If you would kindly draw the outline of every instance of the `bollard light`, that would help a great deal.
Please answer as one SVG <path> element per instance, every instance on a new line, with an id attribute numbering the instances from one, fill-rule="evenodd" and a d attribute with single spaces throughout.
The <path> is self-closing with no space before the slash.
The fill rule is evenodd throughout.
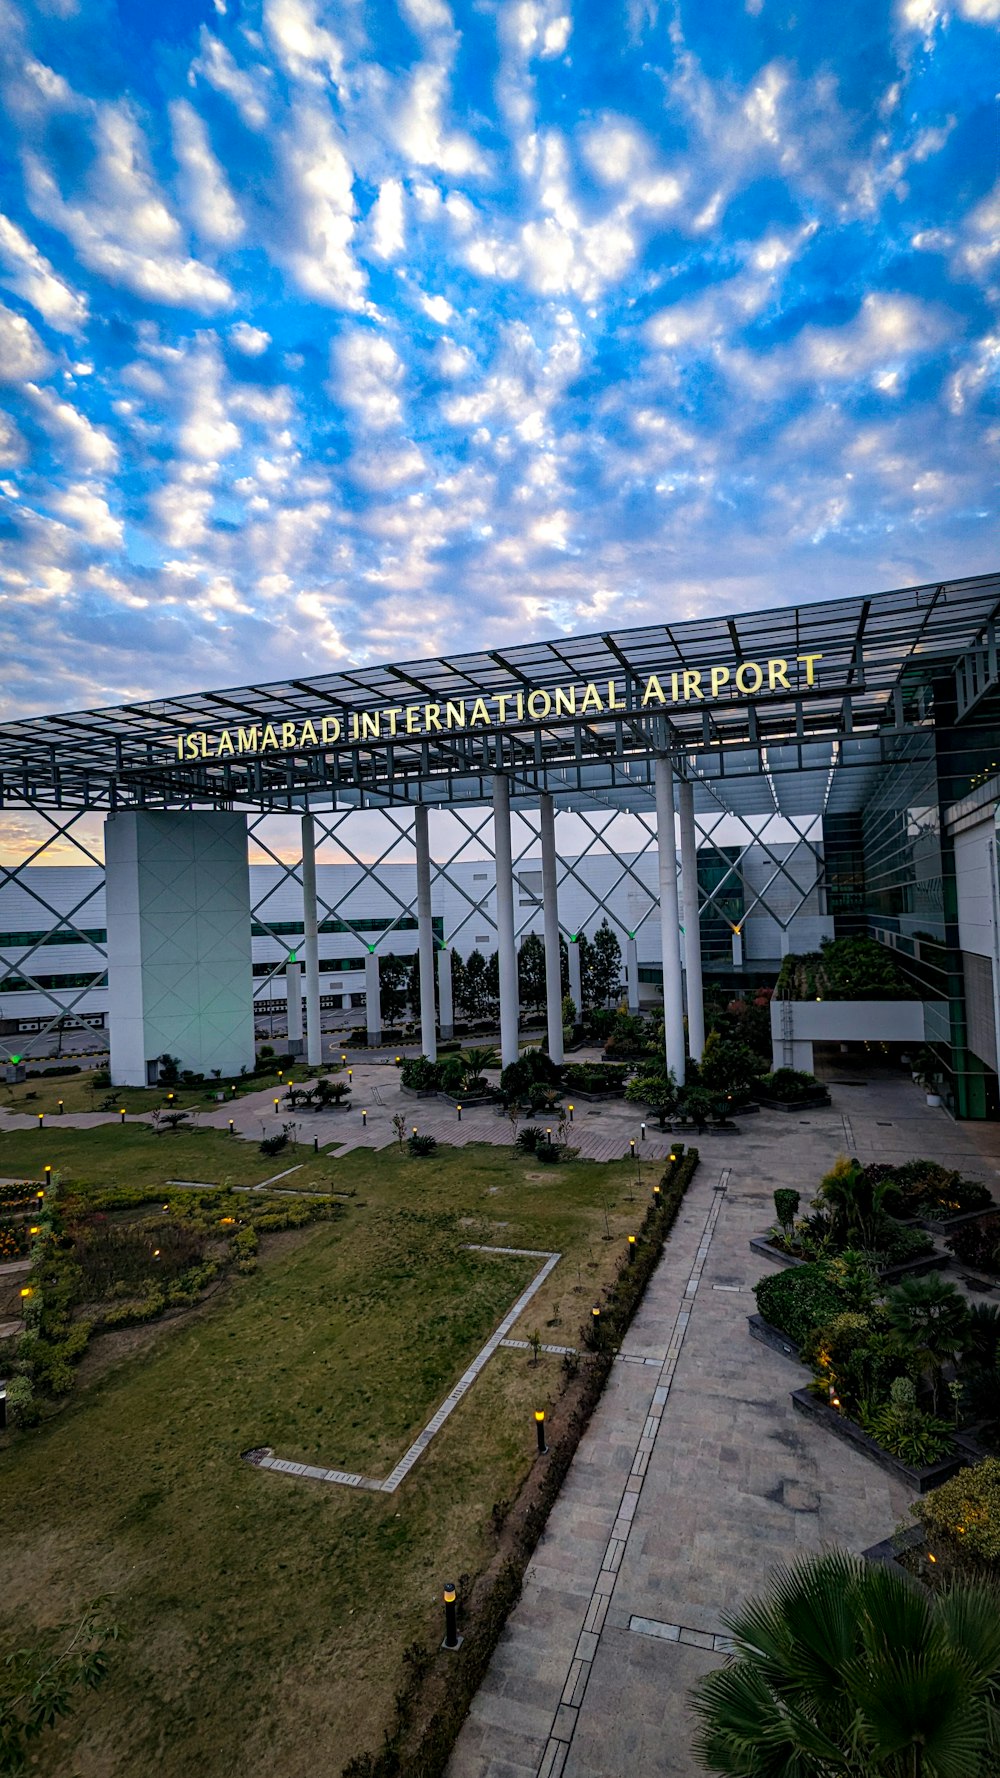
<path id="1" fill-rule="evenodd" d="M 126 1118 L 126 1112 L 125 1108 L 120 1108 L 120 1120 L 123 1125 Z"/>
<path id="2" fill-rule="evenodd" d="M 32 1225 L 29 1229 L 29 1234 L 32 1236 L 37 1236 L 40 1232 L 40 1225 Z"/>
<path id="3" fill-rule="evenodd" d="M 279 1099 L 275 1096 L 273 1103 L 275 1113 L 277 1113 L 279 1108 Z"/>
<path id="4" fill-rule="evenodd" d="M 415 1138 L 418 1133 L 418 1126 L 412 1126 L 412 1134 Z"/>
<path id="5" fill-rule="evenodd" d="M 367 1128 L 367 1109 L 362 1110 L 362 1124 L 363 1128 Z"/>
<path id="6" fill-rule="evenodd" d="M 460 1122 L 462 1121 L 462 1108 L 461 1104 L 456 1104 L 457 1117 L 457 1121 Z"/>
<path id="7" fill-rule="evenodd" d="M 628 1260 L 630 1264 L 634 1263 L 636 1252 L 637 1243 L 635 1234 L 628 1235 Z"/>
<path id="8" fill-rule="evenodd" d="M 234 1120 L 229 1118 L 228 1123 L 229 1134 L 232 1136 L 234 1133 Z"/>
<path id="9" fill-rule="evenodd" d="M 452 1650 L 457 1649 L 460 1645 L 457 1629 L 457 1614 L 456 1589 L 453 1583 L 449 1583 L 444 1586 L 443 1595 L 445 1610 L 445 1636 L 443 1647 Z"/>
<path id="10" fill-rule="evenodd" d="M 175 1096 L 173 1092 L 168 1092 L 167 1099 L 168 1104 L 172 1105 Z"/>
<path id="11" fill-rule="evenodd" d="M 645 1122 L 641 1122 L 640 1129 L 641 1141 L 645 1143 L 646 1137 L 646 1126 Z"/>
<path id="12" fill-rule="evenodd" d="M 635 1139 L 630 1139 L 630 1158 L 635 1159 L 636 1147 Z"/>
<path id="13" fill-rule="evenodd" d="M 552 1138 L 552 1134 L 551 1127 L 546 1127 L 546 1139 L 547 1145 L 551 1146 Z"/>
<path id="14" fill-rule="evenodd" d="M 283 1070 L 279 1069 L 277 1072 L 279 1081 L 283 1080 Z"/>
<path id="15" fill-rule="evenodd" d="M 347 1073 L 349 1082 L 353 1083 L 353 1067 L 348 1067 Z"/>
<path id="16" fill-rule="evenodd" d="M 653 1203 L 655 1208 L 659 1210 L 662 1204 L 662 1194 L 661 1187 L 658 1183 L 653 1186 Z"/>
<path id="17" fill-rule="evenodd" d="M 43 1171 L 44 1184 L 46 1188 L 51 1184 L 52 1168 L 51 1164 L 45 1164 Z M 38 1195 L 44 1196 L 44 1191 Z"/>
<path id="18" fill-rule="evenodd" d="M 44 1113 L 42 1112 L 37 1113 L 39 1132 L 44 1128 Z"/>
<path id="19" fill-rule="evenodd" d="M 668 1157 L 670 1162 L 673 1163 L 676 1161 L 676 1156 L 675 1152 L 671 1152 Z"/>
<path id="20" fill-rule="evenodd" d="M 58 1102 L 58 1111 L 60 1115 L 64 1113 L 64 1102 L 61 1098 Z"/>
<path id="21" fill-rule="evenodd" d="M 237 1087 L 235 1082 L 232 1082 L 230 1088 L 231 1093 L 234 1097 L 237 1092 Z"/>
<path id="22" fill-rule="evenodd" d="M 346 1053 L 341 1053 L 341 1064 L 346 1066 L 347 1060 Z"/>
<path id="23" fill-rule="evenodd" d="M 314 1136 L 314 1153 L 318 1154 L 319 1150 L 318 1140 L 318 1136 Z"/>
<path id="24" fill-rule="evenodd" d="M 535 1410 L 535 1417 L 537 1445 L 537 1455 L 543 1455 L 547 1453 L 547 1446 L 545 1440 L 545 1410 Z"/>
<path id="25" fill-rule="evenodd" d="M 568 1107 L 569 1119 L 570 1123 L 574 1122 L 574 1105 L 570 1103 Z"/>
<path id="26" fill-rule="evenodd" d="M 595 1343 L 600 1344 L 601 1332 L 601 1311 L 598 1305 L 592 1308 L 592 1325 L 595 1341 Z"/>

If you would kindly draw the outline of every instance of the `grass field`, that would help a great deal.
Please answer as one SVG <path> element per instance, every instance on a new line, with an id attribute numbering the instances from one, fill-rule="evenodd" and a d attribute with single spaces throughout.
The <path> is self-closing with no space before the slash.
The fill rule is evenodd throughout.
<path id="1" fill-rule="evenodd" d="M 264 1071 L 232 1082 L 209 1081 L 198 1086 L 112 1087 L 95 1085 L 95 1070 L 87 1069 L 78 1074 L 66 1076 L 41 1074 L 17 1084 L 0 1083 L 0 1107 L 8 1111 L 32 1115 L 43 1112 L 47 1123 L 58 1121 L 60 1100 L 65 1114 L 99 1111 L 106 1100 L 113 1100 L 112 1109 L 124 1108 L 129 1114 L 143 1114 L 165 1106 L 171 1093 L 174 1108 L 218 1109 L 218 1092 L 235 1101 L 246 1094 L 268 1089 L 281 1094 L 290 1081 L 305 1082 L 312 1080 L 320 1073 L 333 1079 L 345 1073 L 339 1066 L 325 1065 L 322 1070 L 308 1068 L 304 1062 L 283 1070 L 282 1074 Z"/>
<path id="2" fill-rule="evenodd" d="M 514 1495 L 534 1456 L 533 1408 L 550 1403 L 563 1385 L 559 1359 L 500 1350 L 395 1495 L 376 1495 L 269 1475 L 239 1462 L 244 1448 L 269 1443 L 282 1455 L 385 1475 L 537 1269 L 537 1262 L 463 1252 L 470 1241 L 558 1251 L 565 1254 L 514 1333 L 574 1345 L 600 1281 L 610 1274 L 645 1207 L 646 1190 L 633 1198 L 629 1166 L 577 1162 L 541 1169 L 511 1151 L 473 1144 L 417 1161 L 392 1150 L 321 1162 L 333 1188 L 357 1193 L 339 1221 L 275 1238 L 257 1274 L 234 1278 L 198 1311 L 121 1342 L 135 1348 L 79 1390 L 48 1425 L 0 1448 L 0 1585 L 8 1628 L 0 1655 L 37 1625 L 69 1617 L 97 1594 L 108 1593 L 127 1636 L 107 1684 L 38 1747 L 40 1778 L 126 1778 L 155 1769 L 162 1778 L 338 1774 L 349 1757 L 380 1742 L 402 1674 L 405 1647 L 439 1640 L 441 1583 L 480 1568 L 492 1552 L 491 1506 Z M 150 1138 L 109 1158 L 110 1139 L 131 1131 L 67 1132 L 60 1165 L 69 1176 L 131 1181 L 151 1146 L 185 1154 L 170 1176 L 213 1179 L 221 1137 Z M 16 1158 L 33 1134 L 0 1137 L 0 1173 L 18 1173 Z"/>
<path id="3" fill-rule="evenodd" d="M 159 1186 L 172 1179 L 211 1184 L 255 1185 L 302 1162 L 302 1169 L 287 1180 L 288 1187 L 298 1189 L 343 1189 L 343 1176 L 328 1155 L 314 1155 L 311 1145 L 290 1146 L 276 1156 L 262 1156 L 256 1145 L 215 1129 L 177 1129 L 158 1136 L 149 1125 L 109 1123 L 82 1130 L 56 1123 L 44 1129 L 0 1132 L 0 1177 L 41 1179 L 43 1167 L 48 1163 L 68 1183 L 119 1184 Z"/>

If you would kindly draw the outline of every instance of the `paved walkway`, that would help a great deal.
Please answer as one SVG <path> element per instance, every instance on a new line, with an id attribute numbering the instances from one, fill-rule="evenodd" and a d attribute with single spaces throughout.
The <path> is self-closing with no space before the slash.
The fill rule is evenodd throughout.
<path id="1" fill-rule="evenodd" d="M 741 1136 L 702 1143 L 702 1164 L 626 1343 L 626 1356 L 646 1362 L 617 1364 L 528 1570 L 524 1591 L 474 1702 L 447 1771 L 455 1778 L 695 1778 L 686 1695 L 694 1680 L 724 1658 L 722 1614 L 756 1591 L 774 1566 L 834 1542 L 859 1551 L 907 1517 L 911 1491 L 795 1413 L 788 1397 L 802 1375 L 790 1362 L 749 1339 L 746 1324 L 762 1263 L 748 1252 L 748 1240 L 773 1220 L 772 1191 L 783 1184 L 808 1192 L 840 1152 L 898 1160 L 919 1154 L 938 1157 L 995 1186 L 1000 1175 L 999 1131 L 952 1123 L 943 1111 L 927 1109 L 917 1089 L 901 1081 L 874 1088 L 833 1088 L 834 1106 L 796 1118 L 768 1112 L 745 1120 Z"/>

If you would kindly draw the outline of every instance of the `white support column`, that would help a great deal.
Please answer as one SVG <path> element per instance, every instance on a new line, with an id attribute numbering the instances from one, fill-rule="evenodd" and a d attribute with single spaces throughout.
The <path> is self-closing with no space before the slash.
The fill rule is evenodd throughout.
<path id="1" fill-rule="evenodd" d="M 518 984 L 514 921 L 514 902 L 509 780 L 500 772 L 494 776 L 493 814 L 500 1005 L 501 1065 L 506 1066 L 518 1060 Z"/>
<path id="2" fill-rule="evenodd" d="M 285 975 L 287 1019 L 287 1041 L 289 1054 L 299 1056 L 303 1054 L 303 1027 L 301 965 L 296 961 L 289 960 L 286 964 Z"/>
<path id="3" fill-rule="evenodd" d="M 580 934 L 570 936 L 568 943 L 568 965 L 570 996 L 576 1008 L 575 1024 L 578 1028 L 583 1022 L 582 962 L 579 940 Z"/>
<path id="4" fill-rule="evenodd" d="M 421 1045 L 423 1054 L 432 1060 L 436 1060 L 437 1052 L 434 973 L 434 938 L 432 920 L 428 810 L 426 804 L 418 804 L 414 810 L 415 822 L 416 875 L 420 996 Z"/>
<path id="5" fill-rule="evenodd" d="M 697 871 L 697 838 L 694 816 L 694 787 L 692 781 L 683 778 L 679 784 L 679 802 L 682 890 L 689 1049 L 693 1060 L 700 1060 L 705 1040 L 699 902 Z"/>
<path id="6" fill-rule="evenodd" d="M 365 955 L 366 1024 L 369 1047 L 380 1047 L 382 1022 L 381 1015 L 379 958 L 376 951 L 370 949 Z"/>
<path id="7" fill-rule="evenodd" d="M 655 763 L 655 790 L 659 872 L 659 900 L 663 973 L 666 1065 L 681 1085 L 685 1078 L 685 1053 L 683 1019 L 683 989 L 680 956 L 680 931 L 673 793 L 673 774 L 670 759 L 665 756 L 657 756 Z"/>
<path id="8" fill-rule="evenodd" d="M 631 934 L 627 937 L 626 946 L 626 967 L 628 1002 L 628 1009 L 630 1014 L 638 1014 L 640 1009 L 638 969 L 638 951 L 636 938 Z"/>
<path id="9" fill-rule="evenodd" d="M 442 947 L 437 954 L 438 987 L 440 1034 L 442 1040 L 451 1040 L 454 1036 L 454 1015 L 452 969 L 452 952 L 448 947 Z"/>
<path id="10" fill-rule="evenodd" d="M 322 1038 L 319 967 L 315 842 L 315 828 L 313 817 L 307 813 L 301 816 L 304 931 L 305 992 L 307 1060 L 310 1066 L 319 1066 L 322 1062 Z"/>
<path id="11" fill-rule="evenodd" d="M 735 969 L 741 969 L 743 964 L 743 947 L 742 934 L 740 928 L 734 928 L 732 932 L 732 962 Z"/>
<path id="12" fill-rule="evenodd" d="M 548 1048 L 551 1061 L 560 1067 L 564 1060 L 563 1040 L 560 941 L 558 909 L 557 868 L 553 798 L 544 792 L 540 797 L 540 830 L 542 865 L 543 917 Z"/>

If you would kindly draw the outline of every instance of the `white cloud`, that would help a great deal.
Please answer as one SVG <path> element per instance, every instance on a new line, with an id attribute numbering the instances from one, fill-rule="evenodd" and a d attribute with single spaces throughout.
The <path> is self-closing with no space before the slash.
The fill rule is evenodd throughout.
<path id="1" fill-rule="evenodd" d="M 987 24 L 1000 22 L 1000 0 L 958 0 L 959 15 L 972 22 Z"/>
<path id="2" fill-rule="evenodd" d="M 383 336 L 365 328 L 353 327 L 341 334 L 332 349 L 333 392 L 347 408 L 357 415 L 367 430 L 384 431 L 402 422 L 402 407 L 399 392 L 403 379 L 403 366 L 389 341 Z"/>
<path id="3" fill-rule="evenodd" d="M 73 290 L 55 270 L 18 226 L 0 213 L 0 263 L 4 268 L 0 280 L 33 306 L 51 326 L 62 332 L 78 333 L 88 321 L 88 306 L 85 297 Z"/>
<path id="4" fill-rule="evenodd" d="M 299 109 L 294 128 L 281 145 L 288 186 L 290 244 L 283 250 L 287 263 L 301 290 L 316 300 L 345 309 L 362 308 L 367 279 L 353 256 L 352 245 L 355 232 L 352 170 L 327 110 L 311 106 Z"/>
<path id="5" fill-rule="evenodd" d="M 443 0 L 400 0 L 401 9 L 413 27 L 421 33 L 442 32 L 451 32 L 454 28 L 453 18 L 450 10 Z"/>
<path id="6" fill-rule="evenodd" d="M 472 354 L 467 348 L 460 346 L 452 339 L 446 337 L 440 344 L 435 355 L 435 363 L 440 375 L 450 381 L 461 379 L 469 374 L 475 362 Z"/>
<path id="7" fill-rule="evenodd" d="M 229 338 L 238 351 L 249 357 L 260 357 L 271 345 L 271 337 L 268 333 L 241 320 L 229 330 Z"/>
<path id="8" fill-rule="evenodd" d="M 49 498 L 48 505 L 65 522 L 79 532 L 93 545 L 113 549 L 119 548 L 123 540 L 123 525 L 121 520 L 113 515 L 105 498 L 85 483 L 72 483 Z"/>
<path id="9" fill-rule="evenodd" d="M 370 242 L 372 251 L 378 258 L 389 261 L 402 252 L 405 244 L 403 187 L 399 179 L 389 179 L 382 182 L 370 219 Z"/>
<path id="10" fill-rule="evenodd" d="M 452 320 L 455 312 L 451 304 L 441 295 L 432 296 L 422 295 L 420 299 L 422 308 L 429 318 L 444 326 Z"/>
<path id="11" fill-rule="evenodd" d="M 322 83 L 327 78 L 338 86 L 343 78 L 344 62 L 342 46 L 332 32 L 318 23 L 315 7 L 306 0 L 265 0 L 263 17 L 265 29 L 272 42 L 285 69 L 296 80 Z"/>
<path id="12" fill-rule="evenodd" d="M 56 446 L 62 446 L 72 461 L 84 467 L 106 472 L 115 468 L 118 460 L 117 447 L 106 432 L 92 424 L 90 420 L 70 403 L 59 398 L 53 391 L 29 383 L 26 388 L 38 417 Z"/>
<path id="13" fill-rule="evenodd" d="M 197 75 L 201 75 L 215 90 L 229 99 L 248 128 L 256 132 L 264 130 L 268 122 L 268 110 L 261 93 L 261 84 L 268 70 L 261 68 L 256 71 L 256 78 L 240 68 L 224 45 L 202 25 L 200 36 L 201 55 L 192 63 L 189 79 L 193 85 Z"/>
<path id="14" fill-rule="evenodd" d="M 221 167 L 212 150 L 204 121 L 186 100 L 175 100 L 169 107 L 175 154 L 181 173 L 181 189 L 186 208 L 197 232 L 203 240 L 224 246 L 234 244 L 244 233 L 244 222 Z"/>
<path id="15" fill-rule="evenodd" d="M 0 384 L 14 385 L 46 375 L 53 367 L 54 361 L 38 335 L 26 319 L 0 304 Z"/>
<path id="16" fill-rule="evenodd" d="M 443 112 L 448 93 L 448 69 L 442 64 L 423 63 L 414 70 L 408 95 L 402 105 L 396 127 L 397 140 L 403 152 L 417 165 L 432 166 L 453 175 L 487 172 L 487 161 L 472 138 L 460 132 L 445 130 Z"/>
<path id="17" fill-rule="evenodd" d="M 28 454 L 26 443 L 11 417 L 0 411 L 0 466 L 7 468 L 19 467 L 26 459 Z M 2 358 L 2 348 L 0 348 L 0 358 Z"/>
<path id="18" fill-rule="evenodd" d="M 209 311 L 228 305 L 233 298 L 228 284 L 215 270 L 184 254 L 181 228 L 158 189 L 150 171 L 145 141 L 126 103 L 96 106 L 94 133 L 95 156 L 87 178 L 85 195 L 65 200 L 47 164 L 35 153 L 25 157 L 29 197 L 36 214 L 66 235 L 87 268 L 147 300 Z"/>
<path id="19" fill-rule="evenodd" d="M 188 393 L 184 418 L 178 432 L 178 448 L 184 456 L 209 465 L 239 449 L 242 440 L 239 429 L 230 418 L 222 397 L 222 368 L 216 352 L 206 345 L 193 355 L 186 368 L 185 381 Z"/>
<path id="20" fill-rule="evenodd" d="M 207 518 L 212 506 L 212 495 L 207 489 L 188 486 L 184 483 L 170 483 L 150 495 L 150 508 L 164 543 L 174 549 L 191 549 L 204 543 L 208 535 Z"/>

